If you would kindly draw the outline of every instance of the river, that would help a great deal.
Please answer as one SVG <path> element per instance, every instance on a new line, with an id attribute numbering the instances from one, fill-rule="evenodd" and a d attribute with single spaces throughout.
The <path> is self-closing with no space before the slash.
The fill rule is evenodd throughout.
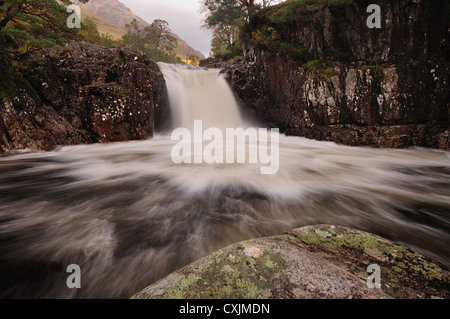
<path id="1" fill-rule="evenodd" d="M 351 147 L 297 137 L 278 136 L 279 164 L 275 174 L 261 174 L 261 165 L 252 163 L 174 163 L 173 148 L 177 143 L 168 131 L 159 133 L 149 140 L 107 144 L 63 147 L 51 152 L 24 151 L 17 154 L 0 157 L 0 298 L 127 298 L 146 286 L 178 268 L 227 245 L 247 239 L 277 234 L 301 226 L 317 224 L 332 224 L 349 226 L 374 233 L 402 243 L 446 265 L 450 266 L 450 152 L 429 149 L 376 149 L 365 147 Z M 193 130 L 194 120 L 202 120 L 205 128 L 251 127 L 258 124 L 243 119 L 232 93 L 219 71 L 160 64 L 167 83 L 174 126 Z M 67 265 L 78 264 L 81 270 L 81 289 L 69 289 L 66 284 Z M 251 147 L 236 152 L 252 153 Z"/>

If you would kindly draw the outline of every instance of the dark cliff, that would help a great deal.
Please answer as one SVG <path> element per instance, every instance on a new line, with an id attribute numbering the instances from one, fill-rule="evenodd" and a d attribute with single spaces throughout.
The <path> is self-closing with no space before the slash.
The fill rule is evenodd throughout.
<path id="1" fill-rule="evenodd" d="M 146 139 L 152 136 L 159 119 L 165 90 L 165 81 L 156 63 L 141 54 L 126 48 L 110 48 L 73 42 L 61 50 L 49 49 L 43 50 L 24 63 L 23 80 L 19 85 L 20 95 L 13 98 L 7 98 L 0 102 L 0 153 L 17 149 L 51 150 L 60 145 L 69 145 Z"/>
<path id="2" fill-rule="evenodd" d="M 321 1 L 317 6 L 308 6 L 309 0 L 287 2 L 260 12 L 244 31 L 246 61 L 233 64 L 225 69 L 226 76 L 245 110 L 262 120 L 280 128 L 287 134 L 303 136 L 320 140 L 328 140 L 349 145 L 368 145 L 380 147 L 407 147 L 412 145 L 448 149 L 450 115 L 449 100 L 449 56 L 448 5 L 433 1 L 377 1 L 381 9 L 381 29 L 369 29 L 365 23 L 370 14 L 365 12 L 371 1 Z"/>

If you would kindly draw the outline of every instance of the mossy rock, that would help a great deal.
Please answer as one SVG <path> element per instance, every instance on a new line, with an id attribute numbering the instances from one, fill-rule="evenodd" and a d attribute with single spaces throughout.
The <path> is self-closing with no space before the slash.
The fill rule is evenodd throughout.
<path id="1" fill-rule="evenodd" d="M 450 294 L 448 270 L 420 254 L 401 245 L 362 231 L 338 226 L 320 225 L 300 228 L 278 236 L 251 240 L 229 246 L 180 269 L 134 295 L 132 299 L 209 299 L 276 299 L 287 298 L 304 299 L 393 298 L 448 298 Z M 370 274 L 366 272 L 368 265 L 379 265 L 381 272 L 381 288 L 368 288 L 367 279 Z"/>

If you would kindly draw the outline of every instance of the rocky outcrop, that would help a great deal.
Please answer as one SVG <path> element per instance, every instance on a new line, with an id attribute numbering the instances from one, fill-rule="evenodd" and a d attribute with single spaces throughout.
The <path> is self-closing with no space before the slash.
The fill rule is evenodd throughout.
<path id="1" fill-rule="evenodd" d="M 321 1 L 307 0 L 295 0 L 263 10 L 257 14 L 246 29 L 246 33 L 252 36 L 244 38 L 248 46 L 247 55 L 252 51 L 277 49 L 281 43 L 289 43 L 305 50 L 307 56 L 353 61 L 388 63 L 414 60 L 415 61 L 428 60 L 437 61 L 445 58 L 450 51 L 448 24 L 449 5 L 431 0 L 379 0 L 375 2 L 364 0 L 325 0 Z M 380 28 L 369 28 L 367 22 L 374 22 L 370 17 L 373 11 L 367 12 L 370 4 L 377 4 L 380 9 Z"/>
<path id="2" fill-rule="evenodd" d="M 160 299 L 164 298 L 199 299 L 287 299 L 352 298 L 373 299 L 396 298 L 400 299 L 435 298 L 450 298 L 449 271 L 420 254 L 401 245 L 368 233 L 345 227 L 325 225 L 300 228 L 278 236 L 251 240 L 229 246 L 180 269 L 134 295 L 134 299 Z M 379 266 L 380 288 L 376 288 L 377 281 L 367 278 Z"/>
<path id="3" fill-rule="evenodd" d="M 230 61 L 226 61 L 220 58 L 216 57 L 210 57 L 205 59 L 204 59 L 199 62 L 199 66 L 205 68 L 212 68 L 223 69 L 229 66 L 234 62 Z"/>
<path id="4" fill-rule="evenodd" d="M 24 81 L 20 84 L 21 90 L 20 96 L 6 99 L 0 102 L 0 152 L 23 149 L 42 150 L 51 150 L 60 145 L 69 145 L 91 143 L 101 143 L 145 139 L 151 137 L 162 113 L 165 82 L 163 76 L 155 62 L 143 55 L 127 48 L 110 48 L 73 42 L 60 50 L 50 49 L 42 50 L 26 63 L 27 69 L 23 71 Z"/>
<path id="5" fill-rule="evenodd" d="M 448 67 L 436 65 L 434 69 L 430 66 L 418 65 L 391 65 L 375 67 L 334 65 L 324 69 L 310 70 L 306 67 L 300 66 L 290 59 L 280 57 L 269 53 L 264 53 L 255 64 L 239 63 L 226 69 L 226 75 L 245 111 L 274 126 L 280 127 L 282 131 L 289 135 L 297 135 L 320 140 L 333 141 L 353 146 L 366 145 L 381 147 L 407 147 L 412 145 L 448 149 L 449 145 L 450 111 L 448 97 L 450 92 L 447 84 Z"/>
<path id="6" fill-rule="evenodd" d="M 380 147 L 407 147 L 412 145 L 448 149 L 450 125 L 449 82 L 448 43 L 449 35 L 445 14 L 436 14 L 441 10 L 439 4 L 428 1 L 379 1 L 383 16 L 381 29 L 370 29 L 365 25 L 368 15 L 365 11 L 368 4 L 364 2 L 326 7 L 316 12 L 300 14 L 296 20 L 290 20 L 282 15 L 287 3 L 261 13 L 249 27 L 252 38 L 247 39 L 246 62 L 239 62 L 225 68 L 225 74 L 246 112 L 253 114 L 270 125 L 280 127 L 286 134 L 331 141 L 351 145 L 368 145 Z"/>

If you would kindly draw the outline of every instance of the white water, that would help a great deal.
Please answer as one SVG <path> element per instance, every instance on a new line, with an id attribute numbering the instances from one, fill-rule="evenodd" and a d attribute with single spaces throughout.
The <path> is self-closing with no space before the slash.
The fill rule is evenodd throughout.
<path id="1" fill-rule="evenodd" d="M 220 70 L 214 69 L 206 70 L 188 66 L 183 66 L 159 63 L 160 68 L 163 73 L 166 80 L 167 89 L 170 101 L 174 127 L 184 127 L 189 129 L 193 129 L 194 120 L 202 119 L 204 127 L 230 128 L 244 126 L 244 122 L 241 117 L 239 109 L 233 94 L 223 76 L 218 75 Z"/>
<path id="2" fill-rule="evenodd" d="M 246 239 L 277 234 L 300 226 L 325 223 L 351 226 L 402 242 L 450 266 L 450 152 L 422 149 L 403 150 L 350 147 L 296 137 L 280 136 L 280 168 L 276 175 L 260 175 L 259 165 L 245 164 L 174 164 L 170 155 L 174 144 L 169 135 L 162 134 L 147 141 L 65 147 L 55 152 L 43 153 L 28 153 L 0 158 L 0 297 L 126 298 L 172 271 L 226 245 Z M 230 90 L 214 71 L 191 70 L 181 67 L 162 66 L 168 84 L 173 111 L 191 110 L 178 118 L 178 124 L 188 126 L 191 120 L 198 118 L 210 121 L 210 125 L 243 123 Z M 70 264 L 80 264 L 82 271 L 82 289 L 70 290 L 66 287 L 66 267 Z M 198 97 L 206 85 L 209 98 Z M 217 104 L 213 101 L 215 94 L 221 97 Z M 193 105 L 185 100 L 197 101 Z"/>

